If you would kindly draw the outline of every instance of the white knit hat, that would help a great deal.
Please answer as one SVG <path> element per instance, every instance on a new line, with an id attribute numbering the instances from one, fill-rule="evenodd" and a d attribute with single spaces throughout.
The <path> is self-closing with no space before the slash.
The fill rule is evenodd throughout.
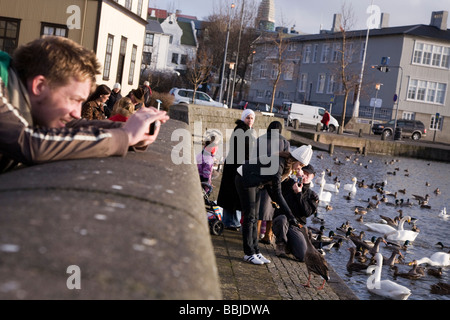
<path id="1" fill-rule="evenodd" d="M 248 115 L 252 114 L 255 119 L 255 114 L 253 110 L 249 109 L 246 109 L 242 112 L 241 119 L 243 122 L 247 117 Z"/>
<path id="2" fill-rule="evenodd" d="M 301 162 L 304 166 L 308 165 L 312 157 L 313 152 L 312 147 L 311 145 L 302 145 L 301 147 L 297 148 L 291 152 L 291 155 L 297 160 Z"/>

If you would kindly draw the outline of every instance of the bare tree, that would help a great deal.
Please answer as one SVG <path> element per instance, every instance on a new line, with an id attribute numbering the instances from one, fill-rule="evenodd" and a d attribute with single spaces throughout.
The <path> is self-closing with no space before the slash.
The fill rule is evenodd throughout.
<path id="1" fill-rule="evenodd" d="M 205 84 L 209 78 L 213 69 L 213 57 L 208 55 L 205 49 L 199 49 L 196 56 L 192 58 L 187 61 L 187 74 L 186 74 L 188 81 L 194 86 L 193 103 L 194 103 L 196 92 L 201 84 Z"/>

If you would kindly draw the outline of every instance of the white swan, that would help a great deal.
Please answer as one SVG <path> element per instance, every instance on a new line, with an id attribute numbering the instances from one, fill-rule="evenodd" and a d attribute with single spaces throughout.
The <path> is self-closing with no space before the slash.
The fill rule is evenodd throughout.
<path id="1" fill-rule="evenodd" d="M 449 253 L 441 252 L 436 252 L 429 257 L 425 257 L 418 260 L 417 261 L 417 265 L 419 265 L 423 263 L 427 263 L 433 266 L 438 266 L 442 267 L 449 266 L 450 264 L 450 255 Z"/>
<path id="2" fill-rule="evenodd" d="M 406 220 L 403 219 L 407 218 L 408 223 L 409 221 L 410 223 L 411 219 L 409 216 L 407 216 L 401 219 L 399 223 L 398 229 L 391 232 L 386 233 L 385 236 L 387 240 L 398 241 L 404 241 L 408 240 L 411 242 L 415 240 L 419 233 L 419 232 L 414 231 L 410 230 L 405 230 L 403 229 L 403 225 Z"/>
<path id="3" fill-rule="evenodd" d="M 403 227 L 405 221 L 411 222 L 411 218 L 408 216 L 404 216 L 399 222 L 397 229 L 389 225 L 380 223 L 365 223 L 365 226 L 367 226 L 369 230 L 370 230 L 385 234 L 389 234 L 393 232 L 398 231 L 404 230 Z"/>
<path id="4" fill-rule="evenodd" d="M 334 182 L 336 183 L 330 184 L 325 183 L 324 190 L 337 193 L 339 192 L 340 184 L 339 182 Z"/>
<path id="5" fill-rule="evenodd" d="M 357 178 L 355 177 L 353 177 L 352 180 L 353 183 L 351 184 L 345 184 L 344 186 L 344 190 L 351 191 L 349 192 L 356 193 L 357 190 L 356 189 Z"/>
<path id="6" fill-rule="evenodd" d="M 377 263 L 376 266 L 369 266 L 366 272 L 371 274 L 374 270 L 376 272 L 368 278 L 366 284 L 368 291 L 374 294 L 387 298 L 397 300 L 406 300 L 411 294 L 411 290 L 404 286 L 398 284 L 390 280 L 381 280 L 381 276 L 383 259 L 381 253 L 376 253 L 375 258 Z"/>
<path id="7" fill-rule="evenodd" d="M 321 176 L 322 177 L 317 178 L 316 181 L 319 186 L 324 185 L 326 183 L 325 180 L 325 171 L 322 171 Z"/>
<path id="8" fill-rule="evenodd" d="M 440 212 L 438 215 L 440 217 L 444 217 L 442 218 L 447 219 L 449 216 L 446 211 L 446 207 L 444 207 Z"/>
<path id="9" fill-rule="evenodd" d="M 320 203 L 321 202 L 326 202 L 326 203 L 330 202 L 331 198 L 331 193 L 329 192 L 324 191 L 324 184 L 321 184 L 320 190 L 318 195 Z"/>

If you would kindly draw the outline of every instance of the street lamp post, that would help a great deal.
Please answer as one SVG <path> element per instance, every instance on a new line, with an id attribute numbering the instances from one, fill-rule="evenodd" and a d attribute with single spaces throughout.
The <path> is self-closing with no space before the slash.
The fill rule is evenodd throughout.
<path id="1" fill-rule="evenodd" d="M 219 102 L 223 104 L 223 84 L 225 71 L 227 54 L 229 38 L 230 29 L 232 14 L 230 10 L 230 12 L 229 19 L 227 29 L 226 41 L 225 46 L 224 56 L 222 68 L 221 81 L 220 87 Z M 232 10 L 235 6 L 234 3 L 232 3 L 231 8 Z"/>

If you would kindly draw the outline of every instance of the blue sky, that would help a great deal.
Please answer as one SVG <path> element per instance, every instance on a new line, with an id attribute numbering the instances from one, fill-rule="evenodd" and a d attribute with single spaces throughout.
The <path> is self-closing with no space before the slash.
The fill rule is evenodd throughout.
<path id="1" fill-rule="evenodd" d="M 430 24 L 431 11 L 450 10 L 450 0 L 346 0 L 345 2 L 353 7 L 356 22 L 353 29 L 366 29 L 366 23 L 372 13 L 365 13 L 371 3 L 379 7 L 381 12 L 390 13 L 389 26 L 394 26 L 420 24 Z M 343 0 L 275 0 L 276 20 L 276 26 L 283 20 L 289 27 L 295 25 L 297 30 L 309 33 L 318 33 L 321 25 L 325 29 L 330 29 L 333 19 L 333 14 L 341 12 Z M 164 9 L 179 9 L 184 14 L 197 16 L 197 18 L 202 19 L 214 12 L 214 10 L 222 5 L 230 6 L 233 0 L 149 0 L 149 6 Z M 245 0 L 248 1 L 255 1 L 259 4 L 261 0 Z M 448 21 L 448 28 L 450 28 L 450 21 Z M 235 3 L 241 0 L 234 0 Z"/>

